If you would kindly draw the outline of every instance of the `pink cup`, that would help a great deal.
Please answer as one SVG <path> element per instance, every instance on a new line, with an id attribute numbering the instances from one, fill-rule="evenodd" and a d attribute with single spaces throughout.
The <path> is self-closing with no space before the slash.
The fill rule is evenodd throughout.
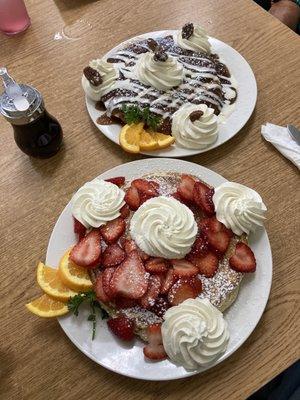
<path id="1" fill-rule="evenodd" d="M 27 29 L 30 25 L 30 19 L 28 14 L 23 0 L 0 0 L 0 31 L 7 35 L 14 35 L 23 31 Z"/>

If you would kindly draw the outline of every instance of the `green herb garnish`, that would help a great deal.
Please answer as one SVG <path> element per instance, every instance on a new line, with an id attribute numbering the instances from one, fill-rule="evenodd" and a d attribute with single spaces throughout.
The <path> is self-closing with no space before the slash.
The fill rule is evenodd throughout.
<path id="1" fill-rule="evenodd" d="M 78 316 L 79 312 L 79 308 L 81 304 L 85 301 L 89 303 L 91 311 L 87 319 L 87 320 L 92 322 L 92 340 L 94 340 L 96 331 L 96 308 L 98 308 L 102 319 L 108 318 L 108 313 L 102 308 L 97 300 L 95 292 L 91 290 L 86 292 L 81 292 L 76 295 L 70 299 L 67 304 L 69 311 L 73 312 L 74 316 Z"/>
<path id="2" fill-rule="evenodd" d="M 160 123 L 161 122 L 161 118 L 160 117 L 156 115 L 151 113 L 149 107 L 146 107 L 142 109 L 135 105 L 124 105 L 123 104 L 122 109 L 126 123 L 130 125 L 130 124 L 137 123 L 143 121 L 146 125 L 148 127 L 152 130 L 155 131 Z"/>

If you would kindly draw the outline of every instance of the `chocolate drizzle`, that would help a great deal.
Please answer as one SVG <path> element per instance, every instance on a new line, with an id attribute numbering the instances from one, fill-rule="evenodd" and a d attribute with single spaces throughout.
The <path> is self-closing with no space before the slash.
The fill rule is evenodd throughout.
<path id="1" fill-rule="evenodd" d="M 152 114 L 160 116 L 162 121 L 158 131 L 165 133 L 171 133 L 172 119 L 172 114 L 178 110 L 185 103 L 198 104 L 205 104 L 213 109 L 217 116 L 225 105 L 235 101 L 226 99 L 226 94 L 230 88 L 234 90 L 227 67 L 219 61 L 218 56 L 214 54 L 199 53 L 179 47 L 174 41 L 172 36 L 160 37 L 162 38 L 138 40 L 129 44 L 112 55 L 107 61 L 115 64 L 115 67 L 119 70 L 120 76 L 113 89 L 100 98 L 109 113 L 117 116 L 123 121 L 122 110 L 122 105 L 136 105 L 141 108 L 149 107 Z M 145 85 L 138 80 L 134 71 L 137 62 L 141 54 L 150 50 L 154 50 L 175 58 L 183 65 L 185 74 L 183 81 L 180 85 L 167 91 L 160 91 L 150 86 Z"/>
<path id="2" fill-rule="evenodd" d="M 103 111 L 107 110 L 106 109 L 102 101 L 98 101 L 95 105 L 96 110 Z"/>
<path id="3" fill-rule="evenodd" d="M 96 123 L 102 125 L 109 125 L 118 123 L 118 120 L 113 116 L 108 116 L 106 112 L 99 117 L 97 118 Z"/>

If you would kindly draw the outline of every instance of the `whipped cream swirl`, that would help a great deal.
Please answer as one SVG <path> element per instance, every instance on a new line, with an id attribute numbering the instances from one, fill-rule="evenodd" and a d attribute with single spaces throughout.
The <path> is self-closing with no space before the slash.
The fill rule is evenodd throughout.
<path id="1" fill-rule="evenodd" d="M 88 97 L 95 101 L 99 101 L 103 95 L 109 92 L 112 88 L 116 81 L 119 76 L 119 74 L 112 63 L 109 63 L 102 59 L 98 59 L 90 61 L 89 66 L 97 71 L 100 75 L 102 79 L 102 83 L 98 86 L 93 86 L 83 74 L 82 77 L 82 86 L 84 91 Z"/>
<path id="2" fill-rule="evenodd" d="M 225 225 L 226 227 L 231 229 L 236 235 L 240 235 L 243 233 L 249 234 L 250 232 L 255 230 L 257 226 L 263 226 L 265 218 L 264 215 L 267 209 L 259 194 L 253 190 L 243 185 L 232 182 L 226 182 L 217 187 L 213 196 L 213 202 L 215 206 L 216 214 L 217 219 Z"/>
<path id="3" fill-rule="evenodd" d="M 194 149 L 203 149 L 214 143 L 217 139 L 218 135 L 218 119 L 213 109 L 204 104 L 196 105 L 187 103 L 182 106 L 173 114 L 172 125 L 172 134 L 175 138 L 178 145 L 185 148 Z M 193 121 L 190 118 L 191 113 L 201 110 L 202 114 L 201 118 Z"/>
<path id="4" fill-rule="evenodd" d="M 198 52 L 210 53 L 211 48 L 206 31 L 198 25 L 197 24 L 194 28 L 193 34 L 188 38 L 190 39 L 184 39 L 182 36 L 182 31 L 180 30 L 178 31 L 177 36 L 178 37 L 174 38 L 177 42 L 177 43 L 181 48 L 193 51 Z"/>
<path id="5" fill-rule="evenodd" d="M 194 242 L 197 232 L 197 225 L 193 213 L 188 207 L 171 197 L 160 196 L 148 200 L 140 206 L 131 219 L 130 228 L 130 232 L 132 237 L 140 248 L 149 255 L 155 257 L 161 257 L 169 259 L 181 259 L 189 252 Z"/>
<path id="6" fill-rule="evenodd" d="M 86 183 L 74 194 L 71 200 L 73 216 L 87 228 L 94 227 L 92 228 L 97 228 L 109 221 L 113 220 L 120 216 L 120 210 L 125 203 L 124 199 L 125 193 L 116 185 L 98 178 Z"/>
<path id="7" fill-rule="evenodd" d="M 164 316 L 164 321 L 162 324 L 162 335 L 164 348 L 170 359 L 188 370 L 194 370 L 202 366 L 206 366 L 220 357 L 226 350 L 229 339 L 229 332 L 227 324 L 223 317 L 222 313 L 210 303 L 208 299 L 201 299 L 198 298 L 186 300 L 177 306 L 172 307 L 167 310 Z"/>
<path id="8" fill-rule="evenodd" d="M 155 61 L 154 57 L 154 53 L 148 52 L 140 55 L 135 68 L 135 73 L 137 77 L 140 81 L 146 85 L 149 85 L 159 90 L 165 91 L 177 86 L 181 83 L 183 79 L 184 71 L 182 64 L 179 63 L 176 58 L 169 55 L 166 61 Z"/>

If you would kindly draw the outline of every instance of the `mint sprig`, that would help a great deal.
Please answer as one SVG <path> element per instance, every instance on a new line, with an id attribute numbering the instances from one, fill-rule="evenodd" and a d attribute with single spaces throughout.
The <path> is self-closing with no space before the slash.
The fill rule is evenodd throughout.
<path id="1" fill-rule="evenodd" d="M 67 304 L 68 308 L 75 316 L 79 316 L 79 308 L 82 303 L 86 301 L 88 302 L 90 306 L 91 312 L 88 317 L 87 320 L 92 322 L 92 340 L 94 340 L 96 331 L 96 308 L 98 308 L 102 319 L 108 318 L 108 313 L 102 308 L 97 300 L 95 292 L 91 290 L 86 292 L 81 292 L 69 299 Z"/>
<path id="2" fill-rule="evenodd" d="M 131 124 L 135 123 L 144 122 L 151 130 L 156 131 L 161 121 L 161 117 L 158 116 L 150 112 L 149 106 L 142 109 L 135 105 L 123 105 L 122 110 L 124 114 L 124 118 L 127 124 Z"/>

